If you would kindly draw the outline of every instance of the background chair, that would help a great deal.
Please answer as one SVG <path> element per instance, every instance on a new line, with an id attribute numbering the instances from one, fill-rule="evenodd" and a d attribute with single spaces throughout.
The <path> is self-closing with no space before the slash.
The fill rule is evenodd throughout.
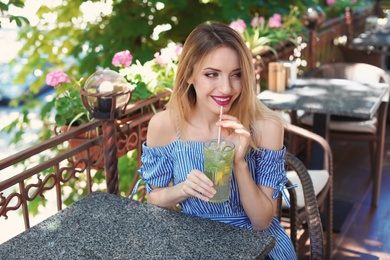
<path id="1" fill-rule="evenodd" d="M 312 192 L 305 189 L 313 189 L 315 202 L 318 206 L 320 211 L 325 213 L 326 245 L 325 249 L 325 254 L 330 258 L 332 252 L 333 214 L 333 160 L 331 150 L 329 144 L 324 138 L 301 127 L 289 123 L 285 128 L 286 132 L 286 140 L 298 137 L 318 143 L 323 148 L 325 156 L 325 163 L 323 169 L 313 170 L 308 167 L 309 162 L 303 163 L 298 159 L 299 155 L 288 152 L 286 156 L 287 176 L 291 184 L 298 184 L 297 188 L 288 190 L 294 190 L 295 194 L 292 199 L 296 196 L 296 203 L 291 202 L 292 207 L 288 208 L 284 201 L 281 202 L 282 212 L 280 215 L 289 218 L 290 226 L 290 234 L 296 250 L 298 251 L 298 239 L 297 234 L 300 229 L 308 232 L 311 240 L 311 233 L 309 219 L 311 214 L 307 209 L 310 205 L 309 198 L 313 199 L 313 196 L 307 197 Z M 301 177 L 304 175 L 308 174 L 310 179 L 310 185 L 307 180 Z M 287 151 L 289 151 L 289 145 L 286 143 Z M 308 173 L 301 173 L 303 171 Z M 295 157 L 293 159 L 291 155 Z"/>
<path id="2" fill-rule="evenodd" d="M 350 117 L 340 117 L 332 116 L 329 125 L 330 130 L 329 135 L 330 140 L 359 141 L 368 142 L 370 147 L 371 174 L 373 179 L 372 206 L 377 208 L 381 184 L 385 135 L 389 96 L 388 93 L 382 101 L 374 118 L 367 120 L 361 120 Z M 388 73 L 379 67 L 364 63 L 342 63 L 324 64 L 307 75 L 310 77 L 346 79 L 355 81 L 361 83 L 366 84 L 382 82 L 390 85 L 390 78 Z M 313 118 L 311 114 L 306 114 L 299 119 L 299 122 L 307 126 L 312 126 Z"/>
<path id="3" fill-rule="evenodd" d="M 304 201 L 304 209 L 306 218 L 307 228 L 309 233 L 310 247 L 310 259 L 324 259 L 324 237 L 321 219 L 316 197 L 311 177 L 303 163 L 296 157 L 287 151 L 285 155 L 286 166 L 291 170 L 295 172 L 300 181 L 301 185 L 300 184 Z M 297 197 L 295 189 L 288 189 L 291 206 L 289 210 L 290 228 L 290 236 L 293 242 L 297 256 L 298 254 L 297 229 L 299 225 L 299 220 L 300 220 L 297 202 Z M 281 220 L 282 214 L 282 200 L 279 199 L 278 219 Z M 291 187 L 296 180 L 288 179 L 290 180 L 286 183 L 286 187 Z"/>

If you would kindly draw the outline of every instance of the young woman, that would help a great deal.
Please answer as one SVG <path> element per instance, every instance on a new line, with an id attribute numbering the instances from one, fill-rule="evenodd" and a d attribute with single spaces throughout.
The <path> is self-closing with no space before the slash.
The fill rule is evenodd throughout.
<path id="1" fill-rule="evenodd" d="M 190 34 L 185 43 L 181 54 L 172 94 L 166 110 L 156 114 L 151 120 L 148 128 L 147 141 L 143 144 L 142 165 L 139 171 L 147 187 L 148 202 L 164 207 L 171 207 L 179 204 L 184 213 L 211 219 L 254 230 L 262 230 L 275 236 L 277 240 L 276 245 L 269 255 L 269 259 L 295 259 L 296 255 L 290 239 L 283 228 L 274 216 L 276 211 L 276 199 L 286 180 L 284 166 L 283 125 L 281 119 L 258 100 L 255 91 L 255 74 L 251 54 L 239 34 L 225 24 L 207 22 L 200 25 Z M 221 203 L 208 202 L 216 193 L 211 181 L 203 172 L 203 143 L 218 136 L 218 129 L 222 127 L 222 138 L 232 141 L 235 145 L 234 167 L 229 201 Z M 224 108 L 220 119 L 220 106 Z"/>

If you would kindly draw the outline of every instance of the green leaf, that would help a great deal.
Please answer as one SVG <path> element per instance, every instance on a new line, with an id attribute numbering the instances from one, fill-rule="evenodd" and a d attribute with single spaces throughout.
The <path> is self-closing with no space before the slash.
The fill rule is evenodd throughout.
<path id="1" fill-rule="evenodd" d="M 46 204 L 46 200 L 42 199 L 42 197 L 41 196 L 37 196 L 35 199 L 30 202 L 29 203 L 29 213 L 30 213 L 34 216 L 35 216 L 39 213 L 38 209 L 40 205 L 44 205 L 43 206 Z"/>
<path id="2" fill-rule="evenodd" d="M 66 121 L 64 117 L 57 115 L 55 117 L 56 124 L 59 126 L 63 126 L 66 125 L 67 122 Z"/>
<path id="3" fill-rule="evenodd" d="M 132 102 L 133 102 L 148 98 L 153 93 L 148 90 L 146 84 L 142 83 L 139 83 L 135 89 L 132 94 Z"/>
<path id="4" fill-rule="evenodd" d="M 55 99 L 52 100 L 48 102 L 43 105 L 41 110 L 40 113 L 42 119 L 46 118 L 47 114 L 49 114 L 52 110 L 54 106 L 55 102 Z"/>
<path id="5" fill-rule="evenodd" d="M 80 113 L 75 116 L 73 118 L 68 125 L 71 126 L 81 118 L 87 114 L 85 113 Z"/>

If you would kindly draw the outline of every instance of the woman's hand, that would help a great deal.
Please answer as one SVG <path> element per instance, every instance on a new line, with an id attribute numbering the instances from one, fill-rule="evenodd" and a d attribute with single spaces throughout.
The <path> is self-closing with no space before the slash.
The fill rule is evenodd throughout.
<path id="1" fill-rule="evenodd" d="M 182 191 L 189 197 L 196 197 L 206 202 L 216 194 L 216 190 L 213 188 L 213 184 L 212 182 L 205 174 L 198 170 L 192 170 L 187 176 L 187 178 L 183 183 Z"/>
<path id="2" fill-rule="evenodd" d="M 243 161 L 248 147 L 249 145 L 251 136 L 249 131 L 246 129 L 244 127 L 236 117 L 225 114 L 221 115 L 221 121 L 218 122 L 217 125 L 223 127 L 222 131 L 227 133 L 226 139 L 232 141 L 235 145 L 235 156 L 234 161 L 237 162 Z M 232 128 L 233 132 L 227 130 Z"/>

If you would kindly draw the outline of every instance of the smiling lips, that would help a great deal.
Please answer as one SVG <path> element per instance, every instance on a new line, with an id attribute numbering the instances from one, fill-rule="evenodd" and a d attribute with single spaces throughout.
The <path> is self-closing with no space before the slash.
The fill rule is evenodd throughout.
<path id="1" fill-rule="evenodd" d="M 212 96 L 213 100 L 220 106 L 225 106 L 229 104 L 232 98 L 231 96 Z"/>

